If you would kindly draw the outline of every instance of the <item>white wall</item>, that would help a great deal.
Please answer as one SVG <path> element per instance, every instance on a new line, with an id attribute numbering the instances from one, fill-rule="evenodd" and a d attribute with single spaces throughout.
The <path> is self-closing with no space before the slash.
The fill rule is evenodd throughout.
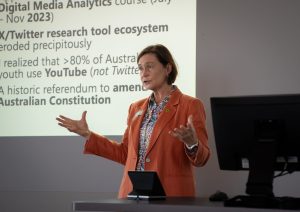
<path id="1" fill-rule="evenodd" d="M 209 130 L 210 144 L 213 155 L 207 166 L 197 171 L 199 182 L 198 188 L 200 195 L 207 196 L 217 190 L 226 191 L 230 196 L 244 193 L 248 172 L 244 171 L 237 172 L 225 171 L 219 171 L 213 135 L 209 97 L 217 96 L 296 93 L 300 93 L 300 60 L 299 56 L 300 48 L 300 1 L 296 0 L 203 0 L 198 3 L 197 60 L 197 95 L 205 101 L 207 116 L 207 123 Z M 291 175 L 282 177 L 274 180 L 274 189 L 275 195 L 289 195 L 300 196 L 299 174 L 295 173 Z"/>
<path id="2" fill-rule="evenodd" d="M 230 196 L 244 192 L 248 172 L 236 172 L 220 171 L 218 166 L 211 120 L 209 97 L 217 96 L 259 94 L 300 93 L 300 61 L 299 57 L 300 47 L 300 0 L 198 0 L 197 37 L 197 96 L 204 101 L 207 112 L 207 123 L 212 151 L 212 158 L 205 167 L 196 169 L 198 196 L 208 196 L 217 190 L 226 191 Z M 97 157 L 82 154 L 83 141 L 80 137 L 56 138 L 56 142 L 51 138 L 25 138 L 21 141 L 17 139 L 0 139 L 0 191 L 34 191 L 117 192 L 121 178 L 122 167 L 116 163 Z M 275 181 L 275 194 L 300 196 L 299 174 L 297 173 L 290 176 L 285 176 Z M 180 74 L 185 74 L 183 69 Z"/>

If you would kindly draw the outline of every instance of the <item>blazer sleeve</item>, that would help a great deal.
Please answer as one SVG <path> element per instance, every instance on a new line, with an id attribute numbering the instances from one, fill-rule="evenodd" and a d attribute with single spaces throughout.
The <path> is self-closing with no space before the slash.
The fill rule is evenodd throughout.
<path id="1" fill-rule="evenodd" d="M 128 149 L 128 137 L 129 125 L 131 117 L 132 116 L 128 115 L 127 122 L 127 127 L 123 136 L 121 142 L 114 141 L 93 132 L 92 132 L 90 137 L 86 142 L 84 148 L 84 153 L 86 154 L 90 154 L 97 155 L 116 162 L 125 165 L 127 159 Z M 128 110 L 131 111 L 131 105 Z"/>
<path id="2" fill-rule="evenodd" d="M 191 155 L 186 152 L 186 154 L 194 166 L 204 166 L 208 160 L 210 156 L 210 149 L 208 145 L 208 136 L 206 126 L 206 116 L 204 107 L 202 102 L 198 99 L 193 99 L 191 103 L 190 105 L 189 103 L 188 114 L 193 116 L 193 123 L 197 134 L 198 140 L 199 142 L 197 151 L 195 154 Z"/>

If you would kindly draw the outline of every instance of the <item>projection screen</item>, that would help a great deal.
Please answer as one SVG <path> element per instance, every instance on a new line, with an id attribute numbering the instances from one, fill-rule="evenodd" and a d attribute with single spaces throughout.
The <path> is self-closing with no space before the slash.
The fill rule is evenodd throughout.
<path id="1" fill-rule="evenodd" d="M 168 47 L 174 56 L 179 69 L 179 76 L 175 83 L 181 91 L 195 97 L 196 86 L 196 0 L 103 0 L 35 1 L 8 0 L 0 2 L 0 120 L 0 137 L 39 136 L 65 136 L 73 134 L 58 126 L 55 118 L 60 114 L 79 120 L 83 111 L 88 111 L 87 120 L 91 129 L 99 132 L 103 135 L 122 135 L 126 127 L 127 114 L 129 105 L 133 102 L 150 95 L 152 91 L 145 91 L 141 85 L 137 63 L 137 54 L 146 46 L 159 43 Z"/>

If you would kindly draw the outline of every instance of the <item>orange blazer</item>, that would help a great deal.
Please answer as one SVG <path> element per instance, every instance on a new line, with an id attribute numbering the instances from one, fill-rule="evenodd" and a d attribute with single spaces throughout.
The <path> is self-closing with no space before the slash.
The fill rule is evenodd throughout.
<path id="1" fill-rule="evenodd" d="M 207 161 L 210 155 L 210 151 L 208 145 L 208 139 L 205 122 L 205 111 L 202 102 L 198 99 L 185 95 L 177 88 L 172 94 L 168 102 L 162 112 L 160 113 L 152 133 L 146 155 L 145 166 L 145 170 L 150 171 L 156 171 L 161 181 L 167 196 L 195 196 L 195 182 L 193 166 L 203 166 Z M 149 98 L 145 98 L 130 105 L 127 123 L 127 128 L 121 142 L 112 141 L 103 136 L 93 133 L 85 144 L 84 153 L 97 155 L 125 165 L 123 176 L 121 183 L 118 198 L 125 198 L 132 189 L 132 185 L 128 175 L 128 170 L 135 170 L 138 159 L 138 152 L 140 129 L 142 121 L 147 109 Z M 193 115 L 193 123 L 196 130 L 199 141 L 199 146 L 196 154 L 192 157 L 188 155 L 184 143 L 173 137 L 169 133 L 169 131 L 182 125 L 186 125 L 189 115 Z"/>

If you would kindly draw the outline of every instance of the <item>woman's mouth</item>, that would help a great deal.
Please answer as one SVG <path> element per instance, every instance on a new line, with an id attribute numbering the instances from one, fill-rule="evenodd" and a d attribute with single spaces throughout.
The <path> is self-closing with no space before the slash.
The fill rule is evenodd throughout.
<path id="1" fill-rule="evenodd" d="M 145 80 L 144 79 L 143 84 L 149 84 L 151 82 L 149 80 Z"/>

